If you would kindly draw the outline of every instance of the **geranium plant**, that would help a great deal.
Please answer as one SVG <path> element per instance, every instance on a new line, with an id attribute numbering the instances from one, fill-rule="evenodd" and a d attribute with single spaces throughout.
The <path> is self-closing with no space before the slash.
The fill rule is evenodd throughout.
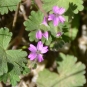
<path id="1" fill-rule="evenodd" d="M 33 72 L 33 76 L 31 82 L 35 82 L 36 87 L 83 87 L 86 82 L 85 73 L 87 72 L 85 71 L 86 65 L 80 61 L 76 61 L 80 59 L 79 58 L 74 56 L 74 51 L 72 54 L 68 52 L 70 47 L 72 42 L 76 37 L 77 33 L 77 31 L 73 31 L 72 27 L 75 21 L 75 15 L 79 15 L 79 12 L 83 10 L 84 9 L 83 0 L 0 0 L 0 80 L 3 85 L 4 82 L 5 86 L 9 81 L 9 85 L 13 86 L 20 85 L 18 84 L 25 79 L 22 79 L 27 75 L 31 75 Z M 25 83 L 23 81 L 22 86 L 27 87 L 26 81 Z M 79 29 L 78 24 L 75 26 L 79 32 Z M 42 68 L 42 63 L 46 67 Z M 30 87 L 34 87 L 35 86 L 30 86 L 31 83 L 28 84 Z M 67 42 L 68 44 L 69 45 L 65 46 Z M 72 29 L 72 32 L 69 31 Z M 55 64 L 55 67 L 51 67 L 54 66 Z M 52 54 L 54 53 L 55 55 Z"/>

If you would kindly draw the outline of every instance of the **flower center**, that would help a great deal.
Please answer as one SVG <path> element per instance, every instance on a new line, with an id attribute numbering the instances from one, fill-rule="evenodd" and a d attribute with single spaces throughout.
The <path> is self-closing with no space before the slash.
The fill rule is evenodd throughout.
<path id="1" fill-rule="evenodd" d="M 41 51 L 39 50 L 38 49 L 36 53 L 38 54 L 41 54 Z"/>
<path id="2" fill-rule="evenodd" d="M 55 14 L 56 17 L 61 16 L 59 14 Z"/>

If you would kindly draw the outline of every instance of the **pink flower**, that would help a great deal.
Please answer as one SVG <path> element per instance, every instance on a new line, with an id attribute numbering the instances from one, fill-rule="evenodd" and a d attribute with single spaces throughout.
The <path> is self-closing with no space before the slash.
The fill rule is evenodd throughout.
<path id="1" fill-rule="evenodd" d="M 53 9 L 53 14 L 51 14 L 48 16 L 48 20 L 51 21 L 52 19 L 54 26 L 58 26 L 59 22 L 64 23 L 65 19 L 62 15 L 65 11 L 65 9 L 63 8 L 59 8 L 58 6 L 54 6 Z"/>
<path id="2" fill-rule="evenodd" d="M 37 44 L 37 47 L 36 47 L 32 44 L 31 43 L 29 48 L 28 48 L 31 52 L 28 56 L 29 59 L 30 57 L 30 60 L 35 60 L 36 59 L 40 62 L 41 62 L 45 59 L 43 59 L 43 54 L 47 52 L 48 50 L 48 46 L 43 46 L 43 44 L 40 40 Z"/>
<path id="3" fill-rule="evenodd" d="M 48 41 L 48 32 L 47 31 L 43 33 L 43 37 L 47 39 Z"/>
<path id="4" fill-rule="evenodd" d="M 42 24 L 45 24 L 43 25 L 48 26 L 46 17 L 44 17 Z"/>
<path id="5" fill-rule="evenodd" d="M 36 37 L 37 39 L 41 39 L 42 38 L 42 34 L 41 30 L 38 30 L 36 33 Z"/>
<path id="6" fill-rule="evenodd" d="M 42 30 L 38 30 L 36 33 L 36 38 L 38 39 L 42 39 L 42 36 L 48 40 L 48 31 L 47 31 L 43 33 L 40 31 Z"/>

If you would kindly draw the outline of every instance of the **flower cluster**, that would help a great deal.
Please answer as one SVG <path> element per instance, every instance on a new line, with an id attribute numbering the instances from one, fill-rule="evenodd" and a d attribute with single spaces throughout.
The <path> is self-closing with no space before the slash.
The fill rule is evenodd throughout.
<path id="1" fill-rule="evenodd" d="M 38 62 L 42 62 L 44 59 L 43 58 L 43 54 L 47 52 L 48 50 L 48 46 L 43 46 L 43 43 L 40 41 L 38 42 L 36 47 L 32 44 L 31 43 L 29 48 L 28 48 L 31 52 L 28 56 L 29 59 L 30 57 L 30 60 L 38 60 Z M 39 30 L 36 32 L 36 37 L 38 40 L 42 39 L 42 37 L 46 38 L 48 41 L 48 31 L 47 31 L 43 33 L 41 32 L 43 31 Z M 48 26 L 45 16 L 44 19 L 42 23 L 43 24 L 46 26 Z"/>
<path id="2" fill-rule="evenodd" d="M 45 16 L 42 24 L 45 24 L 43 25 L 48 26 L 47 21 L 48 20 L 48 21 L 52 21 L 54 26 L 58 26 L 59 23 L 64 23 L 65 22 L 65 18 L 62 16 L 65 11 L 65 9 L 63 8 L 59 8 L 58 6 L 54 6 L 53 9 L 53 14 L 49 14 L 48 18 L 49 19 L 45 18 Z M 56 37 L 60 37 L 62 34 L 62 32 L 58 32 L 56 35 Z"/>
<path id="3" fill-rule="evenodd" d="M 48 52 L 48 46 L 43 46 L 43 43 L 40 41 L 38 41 L 36 48 L 33 44 L 30 44 L 30 47 L 28 48 L 31 52 L 28 56 L 29 59 L 30 57 L 30 60 L 38 60 L 38 62 L 42 62 L 44 59 L 43 58 L 43 54 L 47 52 Z M 65 9 L 63 8 L 59 8 L 58 6 L 54 6 L 53 9 L 53 14 L 49 14 L 48 18 L 48 20 L 45 16 L 42 23 L 40 24 L 45 24 L 43 25 L 48 26 L 47 21 L 52 21 L 54 26 L 58 26 L 59 23 L 64 23 L 65 19 L 62 15 L 65 11 Z M 36 38 L 39 40 L 43 39 L 42 38 L 42 37 L 46 38 L 47 41 L 48 39 L 48 35 L 49 37 L 48 32 L 49 31 L 44 32 L 44 33 L 39 29 L 36 33 Z M 56 37 L 60 37 L 62 34 L 62 32 L 58 32 L 56 35 Z"/>

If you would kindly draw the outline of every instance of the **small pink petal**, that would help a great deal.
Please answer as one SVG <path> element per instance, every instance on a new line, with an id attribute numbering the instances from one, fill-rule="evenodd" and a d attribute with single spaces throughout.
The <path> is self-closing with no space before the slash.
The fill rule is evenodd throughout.
<path id="1" fill-rule="evenodd" d="M 60 22 L 63 23 L 64 23 L 65 19 L 63 16 L 60 16 L 58 17 Z"/>
<path id="2" fill-rule="evenodd" d="M 58 10 L 58 14 L 60 14 L 60 15 L 64 13 L 65 11 L 65 9 L 63 8 L 59 8 Z"/>
<path id="3" fill-rule="evenodd" d="M 48 21 L 53 20 L 54 20 L 55 16 L 54 14 L 50 14 L 48 17 Z"/>
<path id="4" fill-rule="evenodd" d="M 30 60 L 34 60 L 36 58 L 37 54 L 32 52 L 28 55 L 28 58 L 30 58 Z"/>
<path id="5" fill-rule="evenodd" d="M 40 54 L 38 54 L 37 57 L 39 62 L 42 62 L 44 60 L 42 55 Z"/>
<path id="6" fill-rule="evenodd" d="M 41 51 L 41 53 L 46 53 L 48 50 L 48 46 L 47 46 L 43 47 L 43 49 Z"/>
<path id="7" fill-rule="evenodd" d="M 30 47 L 28 49 L 32 52 L 36 52 L 37 50 L 35 46 L 31 44 L 30 43 Z"/>
<path id="8" fill-rule="evenodd" d="M 59 18 L 57 17 L 55 17 L 53 21 L 54 26 L 58 26 L 59 22 Z"/>
<path id="9" fill-rule="evenodd" d="M 48 31 L 47 31 L 43 33 L 43 37 L 47 39 L 48 41 Z"/>
<path id="10" fill-rule="evenodd" d="M 46 17 L 44 17 L 42 24 L 45 24 L 43 25 L 48 26 Z"/>
<path id="11" fill-rule="evenodd" d="M 38 30 L 36 33 L 36 37 L 37 39 L 41 39 L 42 38 L 42 34 L 41 30 Z"/>
<path id="12" fill-rule="evenodd" d="M 37 44 L 37 49 L 41 51 L 42 49 L 43 51 L 43 44 L 40 40 Z"/>
<path id="13" fill-rule="evenodd" d="M 58 14 L 59 7 L 58 6 L 54 6 L 53 8 L 53 12 L 56 14 Z"/>

